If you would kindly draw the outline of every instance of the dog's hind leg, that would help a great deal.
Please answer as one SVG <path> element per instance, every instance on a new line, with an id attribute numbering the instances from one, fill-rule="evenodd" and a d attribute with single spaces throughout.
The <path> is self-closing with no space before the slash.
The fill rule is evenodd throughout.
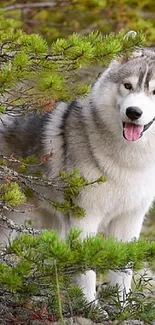
<path id="1" fill-rule="evenodd" d="M 144 217 L 144 215 L 134 214 L 132 215 L 120 216 L 111 221 L 111 222 L 106 230 L 105 234 L 108 236 L 112 236 L 117 239 L 121 241 L 128 242 L 139 238 L 140 233 Z M 120 298 L 121 300 L 125 300 L 126 296 L 129 292 L 131 288 L 132 274 L 132 270 L 131 268 L 127 268 L 124 272 L 118 272 L 110 271 L 109 274 L 109 281 L 112 286 L 118 285 L 120 292 Z"/>

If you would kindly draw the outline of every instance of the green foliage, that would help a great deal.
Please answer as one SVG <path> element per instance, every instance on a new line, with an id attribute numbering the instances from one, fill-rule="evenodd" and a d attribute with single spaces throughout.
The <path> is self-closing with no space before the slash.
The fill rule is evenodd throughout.
<path id="1" fill-rule="evenodd" d="M 72 214 L 73 217 L 80 218 L 85 216 L 85 210 L 79 206 L 73 203 L 73 201 L 68 199 L 63 201 L 62 203 L 57 201 L 53 201 L 52 204 L 54 208 L 58 211 L 62 212 L 64 214 L 70 214 L 68 213 Z"/>
<path id="2" fill-rule="evenodd" d="M 19 158 L 19 160 L 25 164 L 29 164 L 27 165 L 32 164 L 37 164 L 39 162 L 37 157 L 34 155 L 30 155 L 32 156 L 28 156 L 24 158 L 22 157 Z"/>
<path id="3" fill-rule="evenodd" d="M 12 293 L 13 292 L 17 290 L 21 287 L 22 282 L 22 278 L 21 277 L 15 269 L 7 267 L 2 264 L 0 266 L 0 282 L 4 284 L 4 286 L 9 287 L 9 289 Z"/>
<path id="4" fill-rule="evenodd" d="M 68 173 L 64 171 L 61 171 L 60 173 L 60 177 L 61 179 L 66 181 L 66 185 L 64 189 L 64 197 L 66 198 L 70 198 L 74 197 L 74 196 L 79 194 L 80 190 L 82 190 L 87 184 L 88 186 L 88 182 L 84 177 L 80 176 L 79 171 L 77 170 L 72 170 L 72 171 Z"/>
<path id="5" fill-rule="evenodd" d="M 124 266 L 132 262 L 135 270 L 141 268 L 144 261 L 149 262 L 155 254 L 155 243 L 151 242 L 143 241 L 127 243 L 119 242 L 112 238 L 103 238 L 103 236 L 99 235 L 95 237 L 89 237 L 82 241 L 79 237 L 79 232 L 72 229 L 69 233 L 67 238 L 65 241 L 58 239 L 57 233 L 53 231 L 44 231 L 38 236 L 33 236 L 26 234 L 19 236 L 11 245 L 9 249 L 9 253 L 13 253 L 22 259 L 25 258 L 31 262 L 35 267 L 42 268 L 53 268 L 56 263 L 58 270 L 66 269 L 66 271 L 72 269 L 72 273 L 81 272 L 90 269 L 94 269 L 106 271 L 108 269 L 124 269 Z"/>
<path id="6" fill-rule="evenodd" d="M 73 314 L 81 314 L 86 317 L 101 321 L 101 311 L 96 307 L 88 305 L 80 289 L 72 283 L 72 276 L 79 274 L 91 269 L 97 270 L 97 272 L 106 272 L 108 269 L 126 271 L 125 265 L 132 265 L 133 269 L 139 269 L 146 261 L 149 263 L 151 259 L 155 257 L 155 242 L 142 241 L 129 243 L 118 242 L 112 238 L 104 238 L 100 235 L 87 238 L 83 241 L 79 237 L 80 234 L 78 230 L 71 229 L 67 236 L 66 240 L 59 240 L 56 232 L 52 231 L 43 231 L 40 235 L 36 236 L 25 234 L 21 235 L 13 241 L 9 248 L 6 249 L 4 262 L 0 264 L 0 281 L 2 286 L 19 297 L 32 297 L 36 295 L 48 297 L 51 309 L 53 308 L 58 318 L 62 318 L 63 314 L 71 312 L 71 307 Z M 138 281 L 134 292 L 129 294 L 127 298 L 127 303 L 124 308 L 119 300 L 118 292 L 119 288 L 113 288 L 111 287 L 103 289 L 99 294 L 99 300 L 102 304 L 109 300 L 109 306 L 112 310 L 110 317 L 116 318 L 120 321 L 127 319 L 135 319 L 135 315 L 140 319 L 146 320 L 146 313 L 149 320 L 152 320 L 154 316 L 154 305 L 152 301 L 143 299 L 143 291 L 145 284 L 149 282 L 144 279 Z M 134 302 L 135 306 L 131 309 L 131 302 Z M 114 311 L 114 303 L 117 309 L 116 315 Z M 12 265 L 9 264 L 13 257 L 14 261 Z"/>
<path id="7" fill-rule="evenodd" d="M 6 161 L 4 159 L 0 159 L 0 165 L 2 166 L 6 166 Z"/>
<path id="8" fill-rule="evenodd" d="M 126 320 L 128 321 L 131 320 L 143 321 L 147 324 L 152 324 L 152 320 L 154 320 L 155 314 L 155 309 L 154 300 L 146 297 L 146 293 L 148 285 L 151 289 L 151 278 L 148 278 L 147 274 L 143 273 L 145 274 L 138 277 L 140 278 L 135 282 L 135 286 L 134 290 L 129 293 L 127 297 L 125 305 L 122 305 L 119 296 L 119 288 L 110 286 L 105 287 L 100 290 L 99 297 L 100 304 L 106 306 L 110 320 L 115 320 L 116 325 L 121 323 Z M 150 294 L 153 293 L 150 289 Z M 107 307 L 108 303 L 108 309 Z M 95 317 L 96 320 L 96 314 Z"/>
<path id="9" fill-rule="evenodd" d="M 14 182 L 9 183 L 0 185 L 0 196 L 2 201 L 6 204 L 13 207 L 21 204 L 25 202 L 26 200 L 26 198 L 24 194 L 22 193 L 18 184 Z"/>
<path id="10" fill-rule="evenodd" d="M 75 217 L 80 218 L 85 216 L 85 210 L 81 207 L 76 204 L 76 197 L 80 194 L 81 196 L 81 191 L 85 189 L 85 187 L 97 183 L 105 182 L 106 178 L 103 176 L 99 177 L 96 181 L 90 182 L 80 175 L 79 171 L 75 169 L 70 172 L 62 171 L 61 171 L 59 175 L 61 180 L 63 181 L 62 186 L 60 186 L 63 191 L 63 198 L 64 198 L 63 202 L 53 201 L 51 202 L 54 208 L 59 211 L 65 214 L 70 214 Z"/>
<path id="11" fill-rule="evenodd" d="M 36 174 L 36 167 L 38 167 L 40 162 L 38 158 L 36 156 L 32 155 L 30 156 L 28 156 L 24 158 L 20 157 L 19 156 L 18 162 L 18 166 L 17 171 L 20 173 L 25 174 L 23 173 L 34 175 Z M 41 174 L 40 175 L 41 177 Z"/>
<path id="12" fill-rule="evenodd" d="M 3 114 L 6 110 L 7 106 L 3 104 L 1 105 L 0 106 L 0 114 Z"/>
<path id="13" fill-rule="evenodd" d="M 16 28 L 16 24 L 12 19 L 6 18 L 1 12 L 2 26 L 0 30 L 0 44 L 2 51 L 1 57 L 3 58 L 0 68 L 0 93 L 4 95 L 7 90 L 11 88 L 11 100 L 6 102 L 2 100 L 0 112 L 2 113 L 5 111 L 16 108 L 16 110 L 27 112 L 29 110 L 38 109 L 42 108 L 48 97 L 54 101 L 71 99 L 77 95 L 84 95 L 90 90 L 90 84 L 82 82 L 76 72 L 81 73 L 81 69 L 90 65 L 104 65 L 117 56 L 122 55 L 127 55 L 133 50 L 135 46 L 142 46 L 144 43 L 144 36 L 140 31 L 135 38 L 125 39 L 123 33 L 113 34 L 112 32 L 109 36 L 105 36 L 98 32 L 93 32 L 86 36 L 74 33 L 66 39 L 61 38 L 52 43 L 50 50 L 46 41 L 40 35 L 34 34 L 27 35 L 23 30 Z M 17 95 L 20 90 L 20 96 Z M 78 84 L 75 82 L 79 79 Z M 20 89 L 18 88 L 20 81 Z"/>
<path id="14" fill-rule="evenodd" d="M 24 48 L 27 53 L 34 55 L 47 55 L 48 47 L 48 46 L 45 40 L 39 35 L 35 34 L 27 35 L 23 33 L 19 39 L 18 38 L 18 43 Z"/>

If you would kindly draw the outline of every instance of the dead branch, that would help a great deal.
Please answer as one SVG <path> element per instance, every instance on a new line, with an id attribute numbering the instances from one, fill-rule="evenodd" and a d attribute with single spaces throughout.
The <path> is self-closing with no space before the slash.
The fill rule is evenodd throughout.
<path id="1" fill-rule="evenodd" d="M 58 5 L 61 6 L 66 5 L 66 2 L 54 1 L 49 1 L 45 2 L 40 2 L 32 3 L 16 4 L 4 7 L 3 10 L 6 11 L 10 11 L 20 9 L 26 9 L 37 8 L 41 8 L 54 7 Z"/>
<path id="2" fill-rule="evenodd" d="M 18 224 L 13 221 L 5 216 L 1 214 L 0 215 L 0 220 L 4 222 L 7 225 L 9 229 L 14 230 L 17 232 L 26 233 L 33 235 L 38 235 L 42 232 L 39 230 L 34 228 L 26 227 L 28 226 Z"/>

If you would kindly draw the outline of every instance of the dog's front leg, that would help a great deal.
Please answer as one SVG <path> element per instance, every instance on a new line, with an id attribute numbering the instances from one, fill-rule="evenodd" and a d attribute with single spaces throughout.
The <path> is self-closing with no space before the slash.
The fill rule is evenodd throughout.
<path id="1" fill-rule="evenodd" d="M 94 271 L 90 270 L 85 272 L 85 274 L 80 274 L 74 277 L 76 284 L 77 284 L 81 287 L 86 298 L 88 302 L 91 302 L 95 300 L 96 296 L 96 274 Z M 86 215 L 85 217 L 81 219 L 71 218 L 71 227 L 73 227 L 81 230 L 81 238 L 83 239 L 91 235 L 96 235 L 100 221 L 96 218 L 94 218 L 94 215 Z"/>
<path id="2" fill-rule="evenodd" d="M 106 230 L 106 235 L 111 236 L 112 236 L 117 239 L 123 241 L 128 242 L 139 238 L 139 236 L 141 229 L 144 217 L 144 215 L 134 214 L 135 215 L 130 215 L 120 216 L 112 220 L 110 224 Z M 109 274 L 109 281 L 111 285 L 118 285 L 118 286 L 120 290 L 120 298 L 123 302 L 124 301 L 131 288 L 132 275 L 132 271 L 131 268 L 126 268 L 126 272 L 118 272 L 110 271 Z"/>

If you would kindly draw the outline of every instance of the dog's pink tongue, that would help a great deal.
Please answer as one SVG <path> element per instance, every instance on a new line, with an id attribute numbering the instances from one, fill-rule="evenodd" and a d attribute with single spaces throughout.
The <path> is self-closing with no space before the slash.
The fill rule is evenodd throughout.
<path id="1" fill-rule="evenodd" d="M 141 134 L 143 130 L 144 127 L 140 125 L 138 125 L 131 123 L 126 122 L 124 126 L 124 135 L 126 139 L 126 140 L 130 141 L 134 141 L 138 140 L 141 136 Z"/>

